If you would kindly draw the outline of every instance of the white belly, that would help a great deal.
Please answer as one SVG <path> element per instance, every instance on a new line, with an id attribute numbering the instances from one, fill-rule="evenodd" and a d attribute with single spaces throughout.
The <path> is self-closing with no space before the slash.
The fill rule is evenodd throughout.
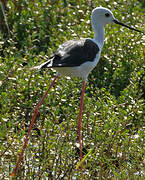
<path id="1" fill-rule="evenodd" d="M 84 79 L 82 80 L 87 80 L 87 78 L 89 74 L 95 67 L 99 61 L 100 55 L 100 54 L 99 52 L 96 56 L 96 57 L 93 62 L 89 61 L 86 61 L 88 62 L 82 64 L 82 65 L 75 67 L 56 67 L 52 69 L 54 69 L 60 74 L 64 76 L 74 77 L 78 77 Z"/>

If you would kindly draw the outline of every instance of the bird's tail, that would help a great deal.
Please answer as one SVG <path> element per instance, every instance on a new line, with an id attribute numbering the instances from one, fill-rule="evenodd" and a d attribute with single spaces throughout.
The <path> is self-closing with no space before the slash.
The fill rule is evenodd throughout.
<path id="1" fill-rule="evenodd" d="M 32 68 L 29 69 L 31 70 L 39 70 L 45 68 L 51 68 L 52 66 L 52 64 L 54 56 L 53 55 L 50 59 L 43 63 L 39 65 Z"/>

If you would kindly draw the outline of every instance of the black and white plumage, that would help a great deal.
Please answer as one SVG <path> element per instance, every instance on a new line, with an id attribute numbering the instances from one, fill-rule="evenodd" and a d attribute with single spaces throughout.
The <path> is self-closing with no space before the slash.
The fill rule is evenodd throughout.
<path id="1" fill-rule="evenodd" d="M 89 73 L 96 65 L 98 62 L 100 54 L 100 50 L 97 44 L 91 39 L 81 39 L 77 40 L 72 40 L 68 41 L 61 45 L 55 53 L 49 60 L 37 67 L 35 67 L 39 69 L 44 68 L 52 68 L 54 69 L 61 74 L 67 76 L 76 77 L 80 77 L 86 80 Z"/>
<path id="2" fill-rule="evenodd" d="M 65 76 L 76 77 L 80 77 L 85 81 L 86 81 L 89 74 L 92 71 L 99 61 L 101 52 L 103 46 L 104 40 L 104 26 L 107 24 L 111 23 L 115 23 L 136 31 L 138 32 L 142 32 L 140 31 L 122 23 L 115 19 L 114 15 L 113 14 L 109 9 L 101 7 L 97 7 L 92 11 L 91 20 L 92 27 L 94 31 L 95 35 L 93 39 L 88 39 L 90 38 L 84 39 L 74 40 L 70 40 L 61 45 L 52 57 L 47 61 L 39 66 L 35 67 L 35 69 L 47 68 L 51 68 L 55 69 L 58 73 Z"/>
<path id="3" fill-rule="evenodd" d="M 101 52 L 103 46 L 104 40 L 104 26 L 107 24 L 111 23 L 115 23 L 121 25 L 138 32 L 142 32 L 138 30 L 128 26 L 117 20 L 115 18 L 111 11 L 109 9 L 101 7 L 97 7 L 92 11 L 91 20 L 92 27 L 94 31 L 95 35 L 93 39 L 88 39 L 90 38 L 84 39 L 74 40 L 70 40 L 61 45 L 52 57 L 47 61 L 39 66 L 35 67 L 35 69 L 47 68 L 51 68 L 55 69 L 58 73 L 65 76 L 76 77 L 80 77 L 85 81 L 86 81 L 89 74 L 92 71 L 99 61 Z"/>

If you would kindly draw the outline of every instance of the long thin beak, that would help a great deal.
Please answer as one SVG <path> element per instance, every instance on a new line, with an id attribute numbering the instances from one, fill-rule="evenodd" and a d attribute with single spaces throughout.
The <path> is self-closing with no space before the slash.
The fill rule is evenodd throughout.
<path id="1" fill-rule="evenodd" d="M 129 26 L 123 23 L 118 21 L 119 20 L 114 19 L 113 22 L 122 26 L 128 27 L 127 28 L 138 32 L 143 33 L 143 32 L 139 30 Z"/>

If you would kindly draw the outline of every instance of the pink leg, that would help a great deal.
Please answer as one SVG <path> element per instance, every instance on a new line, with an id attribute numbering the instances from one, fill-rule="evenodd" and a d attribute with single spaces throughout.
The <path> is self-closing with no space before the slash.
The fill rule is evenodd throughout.
<path id="1" fill-rule="evenodd" d="M 82 117 L 83 103 L 84 96 L 85 90 L 85 81 L 83 81 L 83 83 L 81 97 L 80 110 L 78 120 L 78 133 L 80 148 L 80 160 L 81 162 L 83 158 L 82 151 L 82 137 L 81 133 L 82 129 Z M 81 169 L 82 175 L 83 173 L 83 165 L 82 163 Z"/>
<path id="2" fill-rule="evenodd" d="M 30 133 L 33 127 L 35 119 L 38 113 L 39 108 L 43 102 L 52 86 L 53 86 L 55 82 L 58 77 L 58 76 L 57 74 L 47 90 L 38 104 L 35 109 L 33 114 L 31 123 L 28 130 L 27 136 L 26 136 L 22 150 L 19 156 L 19 158 L 16 164 L 15 168 L 12 173 L 11 176 L 15 176 L 19 165 L 21 161 L 24 151 L 27 145 L 29 139 Z"/>

